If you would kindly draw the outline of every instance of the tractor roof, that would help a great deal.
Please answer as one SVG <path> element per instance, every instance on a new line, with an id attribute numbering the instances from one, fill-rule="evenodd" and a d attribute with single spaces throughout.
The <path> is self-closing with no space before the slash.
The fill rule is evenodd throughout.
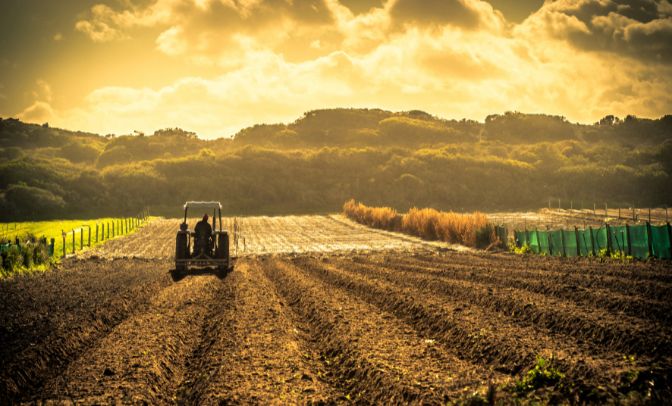
<path id="1" fill-rule="evenodd" d="M 208 201 L 210 202 L 202 201 L 189 201 L 184 204 L 184 209 L 221 209 L 222 207 L 220 203 L 221 202 L 213 201 Z"/>

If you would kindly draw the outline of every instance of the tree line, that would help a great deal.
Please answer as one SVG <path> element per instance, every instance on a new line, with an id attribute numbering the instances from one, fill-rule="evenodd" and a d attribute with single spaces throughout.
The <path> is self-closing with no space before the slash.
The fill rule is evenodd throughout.
<path id="1" fill-rule="evenodd" d="M 0 119 L 0 216 L 5 221 L 98 216 L 125 216 L 148 207 L 156 214 L 176 216 L 185 200 L 220 200 L 227 215 L 336 212 L 350 197 L 374 206 L 389 206 L 404 212 L 413 206 L 457 211 L 534 209 L 545 205 L 549 198 L 590 202 L 595 201 L 644 206 L 670 205 L 672 180 L 672 115 L 653 120 L 629 116 L 621 120 L 608 117 L 592 125 L 572 124 L 562 117 L 511 112 L 487 117 L 484 123 L 467 120 L 446 120 L 418 111 L 396 113 L 380 110 L 354 109 L 313 110 L 290 124 L 255 125 L 227 138 L 203 140 L 193 133 L 179 129 L 164 129 L 149 135 L 139 133 L 116 136 L 67 131 L 42 125 L 26 124 L 14 119 Z"/>

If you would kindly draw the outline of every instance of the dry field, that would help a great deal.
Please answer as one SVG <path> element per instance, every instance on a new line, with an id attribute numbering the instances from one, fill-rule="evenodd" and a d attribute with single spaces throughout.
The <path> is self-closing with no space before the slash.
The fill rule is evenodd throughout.
<path id="1" fill-rule="evenodd" d="M 589 226 L 598 227 L 603 225 L 607 222 L 618 224 L 642 224 L 649 220 L 649 209 L 635 209 L 634 213 L 630 208 L 610 208 L 606 211 L 604 206 L 593 211 L 586 209 L 581 210 L 559 209 L 543 209 L 533 212 L 503 212 L 487 213 L 488 218 L 496 224 L 504 224 L 512 230 L 522 230 L 526 228 L 530 230 L 537 228 L 541 230 L 579 227 L 584 228 Z M 650 212 L 651 223 L 660 224 L 672 220 L 672 209 L 652 208 Z"/>
<path id="2" fill-rule="evenodd" d="M 507 253 L 455 252 L 444 245 L 360 226 L 340 216 L 292 216 L 239 218 L 240 235 L 236 268 L 222 279 L 205 269 L 176 281 L 171 276 L 174 237 L 179 220 L 157 220 L 137 233 L 111 242 L 62 263 L 61 269 L 38 276 L 13 278 L 0 284 L 0 403 L 41 400 L 72 401 L 79 403 L 290 403 L 438 403 L 486 399 L 489 391 L 504 403 L 513 396 L 550 401 L 665 399 L 670 396 L 672 361 L 672 271 L 666 262 L 631 263 L 516 256 Z M 540 357 L 555 358 L 555 368 L 565 375 L 559 386 L 518 394 L 510 388 Z"/>

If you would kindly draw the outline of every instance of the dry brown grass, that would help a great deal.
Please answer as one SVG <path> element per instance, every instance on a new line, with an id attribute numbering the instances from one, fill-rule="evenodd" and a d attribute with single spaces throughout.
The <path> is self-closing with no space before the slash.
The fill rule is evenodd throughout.
<path id="1" fill-rule="evenodd" d="M 343 209 L 346 216 L 362 224 L 376 228 L 385 229 L 395 231 L 399 231 L 399 227 L 401 223 L 401 217 L 394 209 L 387 207 L 369 207 L 357 202 L 353 198 L 344 204 Z"/>
<path id="2" fill-rule="evenodd" d="M 364 225 L 389 230 L 402 232 L 420 237 L 429 240 L 437 240 L 474 247 L 486 247 L 496 240 L 493 227 L 483 213 L 477 212 L 465 214 L 450 212 L 444 212 L 429 208 L 412 208 L 406 214 L 400 215 L 394 209 L 387 207 L 369 207 L 352 199 L 344 203 L 343 210 L 346 216 Z"/>

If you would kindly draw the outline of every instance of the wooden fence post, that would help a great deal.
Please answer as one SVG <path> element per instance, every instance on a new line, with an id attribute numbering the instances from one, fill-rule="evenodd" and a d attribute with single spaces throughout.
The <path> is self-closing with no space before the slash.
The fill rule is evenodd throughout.
<path id="1" fill-rule="evenodd" d="M 73 228 L 72 233 L 73 250 L 73 254 L 75 254 L 76 250 L 76 249 L 75 232 Z"/>
<path id="2" fill-rule="evenodd" d="M 65 231 L 62 230 L 63 249 L 63 258 L 65 258 L 67 253 L 66 252 L 66 235 Z"/>
<path id="3" fill-rule="evenodd" d="M 100 224 L 96 223 L 96 230 L 95 243 L 98 243 L 98 237 L 99 225 Z"/>
<path id="4" fill-rule="evenodd" d="M 88 228 L 88 247 L 91 247 L 91 228 L 90 226 L 86 228 Z"/>
<path id="5" fill-rule="evenodd" d="M 579 236 L 578 227 L 575 226 L 575 232 L 576 244 L 577 256 L 580 257 L 581 255 L 580 244 L 579 240 Z"/>
<path id="6" fill-rule="evenodd" d="M 116 234 L 115 231 L 116 231 L 115 228 L 115 223 L 116 222 L 112 221 L 112 237 L 114 238 Z"/>
<path id="7" fill-rule="evenodd" d="M 566 245 L 564 237 L 564 230 L 560 229 L 561 237 L 562 253 L 563 257 L 566 257 Z"/>
<path id="8" fill-rule="evenodd" d="M 627 250 L 627 255 L 630 256 L 632 255 L 631 242 L 630 229 L 629 224 L 626 223 L 626 232 Z"/>
<path id="9" fill-rule="evenodd" d="M 594 257 L 597 256 L 596 250 L 595 249 L 595 245 L 593 231 L 592 226 L 589 226 L 590 237 L 591 243 L 591 250 Z"/>
<path id="10" fill-rule="evenodd" d="M 652 245 L 652 233 L 650 221 L 646 223 L 647 233 L 648 256 L 651 257 L 653 256 Z"/>
<path id="11" fill-rule="evenodd" d="M 610 256 L 612 252 L 611 234 L 611 230 L 610 226 L 606 223 L 605 224 L 607 236 L 607 248 L 606 246 L 607 252 L 607 256 Z"/>
<path id="12" fill-rule="evenodd" d="M 83 239 L 84 232 L 84 228 L 82 227 L 80 227 L 80 250 L 83 250 L 83 245 L 84 237 Z"/>

